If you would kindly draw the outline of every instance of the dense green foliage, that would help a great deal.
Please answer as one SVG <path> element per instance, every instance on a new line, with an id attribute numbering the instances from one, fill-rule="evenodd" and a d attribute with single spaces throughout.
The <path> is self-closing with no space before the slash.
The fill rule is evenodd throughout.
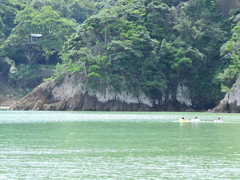
<path id="1" fill-rule="evenodd" d="M 43 59 L 45 59 L 47 64 L 54 58 L 55 58 L 54 62 L 59 61 L 57 54 L 62 48 L 62 46 L 67 39 L 74 31 L 74 29 L 88 17 L 96 11 L 94 4 L 87 0 L 58 1 L 48 0 L 3 0 L 0 4 L 0 61 L 1 69 L 6 69 L 2 67 L 7 67 L 6 70 L 0 72 L 5 78 L 8 77 L 8 81 L 10 85 L 16 84 L 13 80 L 15 81 L 20 79 L 10 74 L 9 77 L 7 74 L 9 71 L 10 67 L 6 66 L 5 56 L 12 59 L 15 66 L 15 70 L 20 72 L 14 74 L 17 76 L 23 76 L 27 81 L 32 82 L 33 87 L 40 80 L 35 81 L 34 78 L 30 78 L 30 76 L 25 76 L 21 70 L 23 66 L 20 64 L 33 64 L 38 62 L 40 60 L 43 64 Z M 36 42 L 37 46 L 26 46 L 30 33 L 38 34 L 42 34 L 44 37 Z M 31 47 L 33 53 L 28 53 L 29 47 Z M 37 77 L 42 79 L 42 76 Z M 24 83 L 28 85 L 31 83 Z"/>
<path id="2" fill-rule="evenodd" d="M 57 0 L 59 1 L 51 0 L 33 0 L 30 4 L 30 6 L 34 8 L 35 10 L 39 10 L 44 6 L 51 6 L 53 10 L 54 10 L 63 18 L 71 20 L 71 21 L 79 24 L 81 23 L 87 18 L 93 14 L 96 10 L 95 6 L 88 0 L 68 0 L 70 1 L 62 0 Z"/>
<path id="3" fill-rule="evenodd" d="M 223 56 L 221 60 L 223 62 L 229 62 L 225 65 L 228 66 L 224 71 L 225 72 L 219 73 L 219 74 L 217 78 L 221 83 L 222 90 L 223 92 L 227 92 L 232 86 L 236 81 L 240 73 L 240 62 L 239 57 L 240 49 L 239 51 L 240 29 L 240 9 L 235 9 L 237 10 L 232 10 L 230 13 L 230 18 L 229 18 L 232 23 L 233 28 L 232 31 L 232 35 L 231 39 L 224 44 L 221 48 L 221 55 Z"/>
<path id="4" fill-rule="evenodd" d="M 6 77 L 8 74 L 9 70 L 13 64 L 14 62 L 8 58 L 7 57 L 1 58 L 0 61 L 0 78 L 1 76 L 6 78 Z"/>
<path id="5" fill-rule="evenodd" d="M 26 65 L 22 64 L 17 67 L 13 66 L 12 65 L 8 74 L 9 83 L 12 87 L 25 88 L 33 88 L 37 86 L 38 84 L 42 82 L 43 77 L 40 73 L 38 67 L 33 65 Z"/>
<path id="6" fill-rule="evenodd" d="M 180 36 L 179 38 L 185 42 L 188 46 L 190 45 L 202 55 L 202 59 L 192 58 L 195 70 L 197 70 L 197 78 L 195 79 L 191 78 L 192 82 L 190 85 L 192 92 L 195 92 L 195 96 L 198 97 L 198 100 L 204 98 L 204 102 L 210 103 L 215 99 L 219 99 L 222 95 L 220 92 L 220 83 L 217 81 L 216 76 L 221 69 L 224 68 L 225 62 L 221 61 L 220 52 L 220 48 L 224 42 L 228 40 L 230 33 L 230 23 L 219 11 L 213 1 L 201 0 L 203 1 L 197 1 L 195 5 L 193 3 L 187 7 L 181 12 L 179 24 L 175 26 Z"/>
<path id="7" fill-rule="evenodd" d="M 229 60 L 221 61 L 220 48 L 230 37 L 231 31 L 231 21 L 226 18 L 219 10 L 213 1 L 199 0 L 194 3 L 183 3 L 176 8 L 170 6 L 180 3 L 177 1 L 150 1 L 146 0 L 136 1 L 131 1 L 117 1 L 114 6 L 109 9 L 105 9 L 96 15 L 89 18 L 80 26 L 78 30 L 65 45 L 62 54 L 63 61 L 67 72 L 71 71 L 71 67 L 76 67 L 72 64 L 80 64 L 82 68 L 86 73 L 90 87 L 95 88 L 104 89 L 108 87 L 112 90 L 118 91 L 125 89 L 136 94 L 143 91 L 155 99 L 161 98 L 162 94 L 173 93 L 179 83 L 183 83 L 191 89 L 192 100 L 201 101 L 209 105 L 223 96 L 221 92 L 221 84 L 217 78 L 217 74 L 225 67 Z"/>
<path id="8" fill-rule="evenodd" d="M 6 46 L 14 47 L 14 49 L 25 44 L 31 32 L 44 35 L 41 39 L 36 42 L 37 45 L 39 45 L 37 48 L 41 49 L 45 55 L 47 62 L 50 55 L 56 51 L 60 51 L 63 44 L 66 40 L 67 37 L 73 33 L 73 29 L 71 23 L 65 19 L 61 18 L 50 6 L 44 6 L 38 11 L 34 11 L 32 8 L 28 7 L 18 13 L 14 22 L 18 25 L 12 29 L 12 32 L 5 42 Z M 36 63 L 36 59 L 35 61 L 28 57 L 28 64 Z"/>
<path id="9" fill-rule="evenodd" d="M 193 108 L 209 107 L 223 97 L 224 93 L 232 86 L 239 74 L 240 59 L 239 55 L 240 23 L 238 24 L 240 17 L 239 9 L 232 11 L 229 17 L 224 16 L 219 10 L 214 2 L 209 0 L 164 0 L 58 0 L 4 0 L 0 7 L 0 65 L 6 63 L 3 57 L 8 57 L 14 61 L 8 75 L 10 84 L 15 85 L 18 81 L 25 86 L 29 85 L 27 77 L 31 77 L 31 81 L 39 82 L 34 75 L 29 75 L 31 66 L 20 64 L 25 63 L 36 63 L 37 61 L 32 61 L 27 57 L 26 42 L 30 33 L 43 33 L 43 38 L 37 42 L 36 49 L 42 53 L 41 57 L 47 62 L 60 51 L 61 61 L 57 64 L 55 77 L 61 79 L 66 73 L 70 75 L 74 73 L 84 72 L 90 88 L 101 90 L 108 90 L 117 91 L 126 90 L 137 95 L 143 91 L 153 99 L 160 100 L 163 94 L 167 96 L 175 93 L 178 85 L 183 84 L 190 88 L 192 100 L 199 105 Z"/>

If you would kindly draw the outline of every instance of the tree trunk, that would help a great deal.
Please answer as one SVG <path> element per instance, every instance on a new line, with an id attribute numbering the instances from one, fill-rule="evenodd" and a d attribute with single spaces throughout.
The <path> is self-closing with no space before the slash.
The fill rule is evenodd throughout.
<path id="1" fill-rule="evenodd" d="M 49 57 L 47 57 L 46 60 L 46 69 L 48 69 L 49 59 Z"/>
<path id="2" fill-rule="evenodd" d="M 105 25 L 105 46 L 107 43 L 107 27 Z"/>
<path id="3" fill-rule="evenodd" d="M 37 63 L 40 59 L 40 55 L 42 50 L 42 47 L 38 47 L 41 49 L 37 50 L 35 45 L 27 45 L 28 53 L 28 64 L 33 64 Z"/>

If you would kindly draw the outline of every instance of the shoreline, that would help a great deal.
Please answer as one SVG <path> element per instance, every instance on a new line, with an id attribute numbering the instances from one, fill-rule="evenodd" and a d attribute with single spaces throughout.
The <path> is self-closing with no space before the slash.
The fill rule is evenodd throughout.
<path id="1" fill-rule="evenodd" d="M 9 110 L 10 106 L 0 106 L 0 110 Z"/>

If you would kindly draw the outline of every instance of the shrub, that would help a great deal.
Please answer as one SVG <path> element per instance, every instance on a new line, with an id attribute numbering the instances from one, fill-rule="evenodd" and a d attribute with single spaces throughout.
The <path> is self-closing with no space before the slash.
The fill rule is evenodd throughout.
<path id="1" fill-rule="evenodd" d="M 12 67 L 11 66 L 8 76 L 8 81 L 11 86 L 19 87 L 20 88 L 33 88 L 35 87 L 43 81 L 43 76 L 44 75 L 40 74 L 39 69 L 36 67 L 37 66 L 20 64 L 17 68 L 14 64 Z"/>

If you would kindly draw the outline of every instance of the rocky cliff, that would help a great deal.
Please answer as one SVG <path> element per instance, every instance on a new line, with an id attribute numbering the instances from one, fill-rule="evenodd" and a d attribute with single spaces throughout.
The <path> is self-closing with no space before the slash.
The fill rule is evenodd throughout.
<path id="1" fill-rule="evenodd" d="M 186 111 L 190 111 L 189 107 L 192 105 L 188 88 L 181 84 L 178 85 L 176 95 L 163 95 L 161 99 L 152 99 L 148 97 L 141 91 L 138 96 L 134 96 L 134 95 L 126 91 L 118 92 L 111 92 L 107 90 L 104 92 L 100 92 L 88 89 L 86 84 L 86 80 L 83 75 L 74 75 L 70 77 L 66 76 L 61 82 L 54 80 L 43 83 L 37 87 L 30 93 L 26 96 L 14 104 L 10 109 L 13 110 L 82 110 L 89 111 L 87 110 L 96 111 Z"/>
<path id="2" fill-rule="evenodd" d="M 240 113 L 240 77 L 239 77 L 234 85 L 230 91 L 225 95 L 224 99 L 220 101 L 219 105 L 212 110 L 210 111 L 212 112 L 219 113 L 217 112 L 224 113 Z"/>

